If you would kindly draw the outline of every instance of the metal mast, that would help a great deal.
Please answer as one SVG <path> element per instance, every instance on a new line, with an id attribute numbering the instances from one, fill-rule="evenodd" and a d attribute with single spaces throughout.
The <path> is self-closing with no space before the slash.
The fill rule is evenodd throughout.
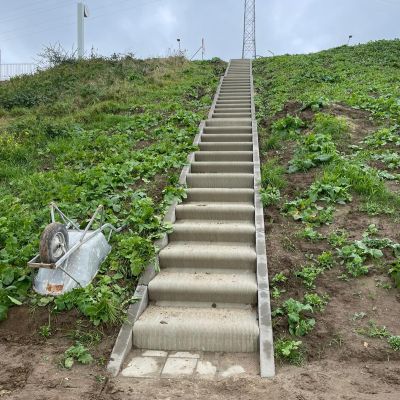
<path id="1" fill-rule="evenodd" d="M 245 0 L 244 15 L 244 23 L 243 44 L 242 57 L 243 59 L 248 58 L 256 58 L 256 46 L 255 23 L 255 0 Z"/>

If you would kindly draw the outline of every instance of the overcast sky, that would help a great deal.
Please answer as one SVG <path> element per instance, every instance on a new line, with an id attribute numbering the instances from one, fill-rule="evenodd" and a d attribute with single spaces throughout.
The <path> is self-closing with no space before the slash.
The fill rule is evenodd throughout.
<path id="1" fill-rule="evenodd" d="M 113 53 L 133 52 L 137 57 L 162 56 L 177 48 L 176 38 L 181 38 L 183 48 L 187 49 L 189 57 L 201 46 L 201 37 L 205 38 L 207 59 L 216 56 L 227 59 L 241 56 L 244 0 L 86 0 L 90 13 L 89 18 L 85 19 L 85 47 L 88 52 L 92 46 L 101 54 L 106 55 Z M 269 50 L 276 54 L 313 52 L 347 43 L 348 35 L 353 34 L 352 43 L 360 43 L 384 38 L 389 39 L 400 37 L 400 0 L 256 0 L 257 55 L 267 55 Z M 32 62 L 43 46 L 59 42 L 66 50 L 76 47 L 76 0 L 0 0 L 0 45 L 3 63 Z"/>

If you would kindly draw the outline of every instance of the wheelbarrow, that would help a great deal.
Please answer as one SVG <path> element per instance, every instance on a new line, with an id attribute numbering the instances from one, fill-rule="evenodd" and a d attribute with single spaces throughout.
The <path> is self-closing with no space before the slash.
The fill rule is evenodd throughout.
<path id="1" fill-rule="evenodd" d="M 39 294 L 57 296 L 79 287 L 85 287 L 94 279 L 102 263 L 110 252 L 111 248 L 109 241 L 113 232 L 120 232 L 124 227 L 118 229 L 108 223 L 103 224 L 104 214 L 104 208 L 100 205 L 97 209 L 84 230 L 83 230 L 62 212 L 55 203 L 50 203 L 51 223 L 46 227 L 41 236 L 39 252 L 33 259 L 28 262 L 28 266 L 39 270 L 34 279 L 33 289 Z M 98 216 L 100 216 L 100 229 L 90 230 L 93 224 Z M 56 213 L 64 223 L 56 222 Z M 107 238 L 104 231 L 108 231 Z"/>

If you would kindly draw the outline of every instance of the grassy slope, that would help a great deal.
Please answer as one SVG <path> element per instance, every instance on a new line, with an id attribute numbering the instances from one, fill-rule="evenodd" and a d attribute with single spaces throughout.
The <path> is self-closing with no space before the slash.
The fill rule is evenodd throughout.
<path id="1" fill-rule="evenodd" d="M 309 359 L 367 360 L 393 358 L 400 347 L 400 326 L 390 310 L 398 308 L 396 285 L 400 285 L 398 215 L 400 201 L 398 191 L 400 164 L 400 87 L 399 80 L 400 40 L 375 42 L 353 47 L 343 47 L 308 55 L 282 56 L 257 60 L 254 65 L 263 165 L 263 198 L 265 205 L 267 237 L 274 312 L 274 326 L 278 357 L 298 364 L 305 357 Z"/>
<path id="2" fill-rule="evenodd" d="M 162 215 L 173 197 L 182 195 L 182 189 L 177 186 L 177 175 L 192 148 L 192 142 L 200 120 L 205 117 L 224 66 L 222 62 L 188 62 L 180 58 L 137 60 L 128 57 L 108 60 L 98 59 L 63 64 L 32 76 L 17 78 L 0 85 L 0 320 L 6 317 L 8 306 L 28 300 L 35 305 L 54 304 L 52 299 L 41 299 L 29 292 L 32 275 L 24 266 L 37 250 L 40 233 L 49 220 L 48 204 L 54 200 L 64 212 L 83 224 L 100 203 L 105 206 L 108 221 L 118 226 L 126 224 L 127 228 L 112 240 L 113 250 L 94 285 L 57 300 L 56 308 L 60 310 L 76 306 L 96 324 L 103 322 L 115 322 L 121 314 L 121 305 L 131 294 L 137 277 L 155 253 L 152 241 L 167 228 L 162 225 Z"/>

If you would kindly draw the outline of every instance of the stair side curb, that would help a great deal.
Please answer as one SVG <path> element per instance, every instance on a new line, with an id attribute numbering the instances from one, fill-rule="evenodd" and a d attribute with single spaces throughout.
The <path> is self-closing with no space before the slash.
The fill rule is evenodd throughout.
<path id="1" fill-rule="evenodd" d="M 254 85 L 252 71 L 252 61 L 251 63 L 250 73 L 251 79 L 251 105 L 252 109 L 253 149 L 254 177 L 254 197 L 256 236 L 257 270 L 256 270 L 258 289 L 258 296 L 259 336 L 260 372 L 261 377 L 271 377 L 275 376 L 275 368 L 273 342 L 273 335 L 268 273 L 265 236 L 264 215 L 260 192 L 261 188 L 261 175 L 257 124 L 254 99 Z"/>
<path id="2" fill-rule="evenodd" d="M 125 360 L 132 348 L 132 343 L 133 333 L 132 329 L 134 324 L 147 307 L 149 302 L 148 297 L 148 287 L 145 285 L 138 285 L 133 296 L 139 300 L 135 303 L 130 305 L 127 312 L 127 318 L 121 328 L 113 348 L 107 367 L 107 371 L 115 377 L 118 375 Z"/>

